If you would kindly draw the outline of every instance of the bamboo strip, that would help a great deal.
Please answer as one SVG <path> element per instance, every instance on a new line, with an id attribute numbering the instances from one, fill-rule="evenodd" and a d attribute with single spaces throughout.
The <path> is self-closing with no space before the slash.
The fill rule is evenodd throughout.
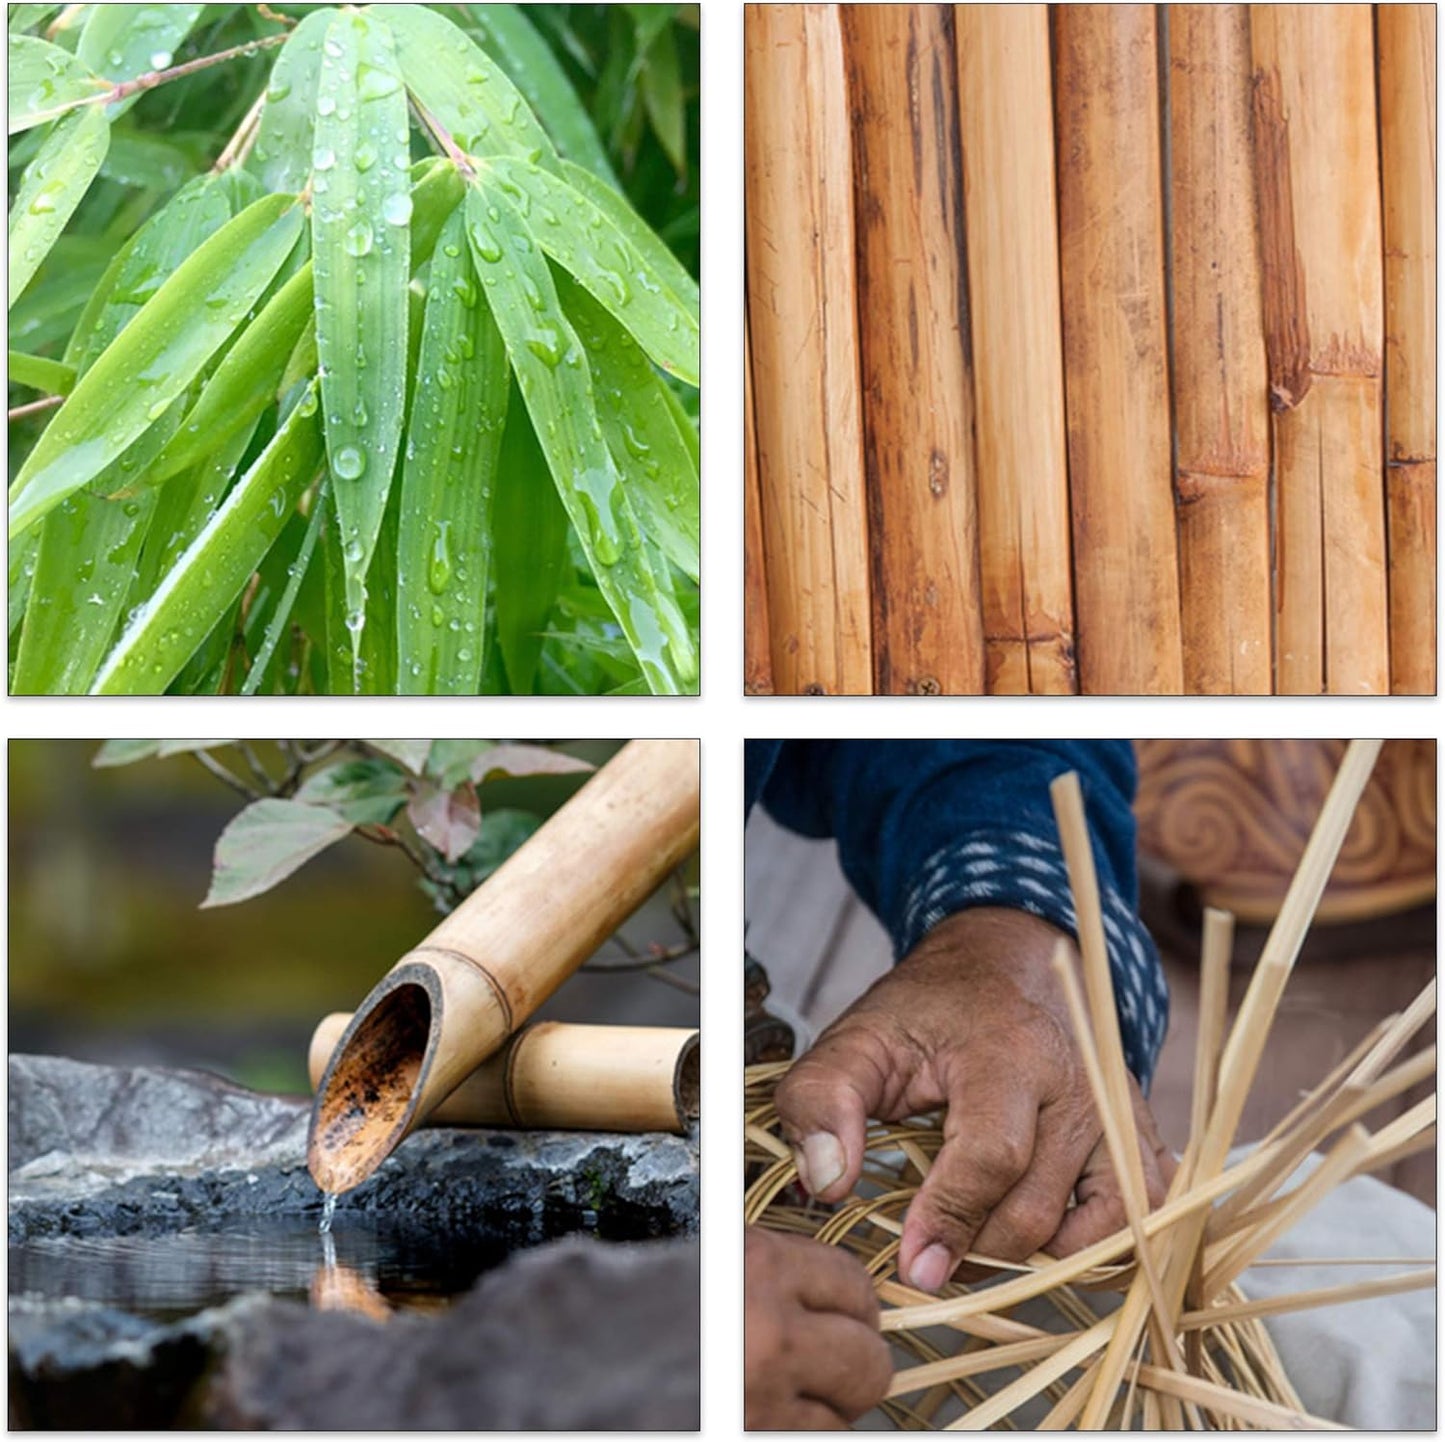
<path id="1" fill-rule="evenodd" d="M 1097 1352 L 1114 1332 L 1116 1313 L 1101 1319 L 1015 1381 L 1007 1385 L 949 1425 L 947 1430 L 985 1430 L 1036 1395 L 1048 1385 Z"/>
<path id="2" fill-rule="evenodd" d="M 1376 6 L 1379 82 L 1379 117 L 1383 195 L 1386 383 L 1387 392 L 1386 487 L 1389 554 L 1391 691 L 1432 695 L 1436 689 L 1436 204 L 1436 16 L 1433 4 L 1393 4 Z"/>
<path id="3" fill-rule="evenodd" d="M 1153 5 L 1061 5 L 1053 10 L 1061 275 L 1078 658 L 1081 689 L 1094 694 L 1178 693 L 1183 687 L 1177 552 L 1172 494 L 1156 37 Z"/>
<path id="4" fill-rule="evenodd" d="M 977 430 L 978 516 L 987 688 L 993 694 L 1072 694 L 1076 689 L 1056 199 L 1047 5 L 967 5 L 954 6 L 957 53 L 959 120 L 963 165 Z"/>
<path id="5" fill-rule="evenodd" d="M 1220 1305 L 1182 1314 L 1178 1324 L 1181 1328 L 1195 1332 L 1227 1322 L 1329 1306 L 1434 1287 L 1437 1279 L 1436 1268 L 1430 1267 L 1398 1276 L 1294 1292 L 1258 1300 Z M 1297 1265 L 1292 1259 L 1281 1259 L 1282 1264 Z"/>
<path id="6" fill-rule="evenodd" d="M 937 1361 L 896 1372 L 888 1390 L 888 1397 L 895 1397 L 934 1386 L 939 1383 L 990 1372 L 1049 1356 L 1070 1340 L 1075 1334 L 1048 1333 L 1043 1336 L 952 1356 L 946 1356 Z"/>
<path id="7" fill-rule="evenodd" d="M 870 532 L 875 692 L 882 694 L 976 694 L 984 690 L 983 629 L 980 607 L 970 344 L 953 75 L 939 66 L 939 55 L 952 53 L 952 15 L 945 7 L 848 5 L 840 7 L 853 130 L 859 333 Z"/>
<path id="8" fill-rule="evenodd" d="M 1195 1147 L 1202 1141 L 1216 1098 L 1219 1059 L 1226 1025 L 1230 958 L 1233 950 L 1234 918 L 1231 913 L 1215 908 L 1205 908 L 1202 930 L 1199 1011 L 1196 1036 L 1195 1067 L 1191 1100 L 1190 1145 Z"/>
<path id="9" fill-rule="evenodd" d="M 841 30 L 833 5 L 750 5 L 744 12 L 748 295 L 756 431 L 775 687 L 784 694 L 868 694 L 872 688 L 868 564 L 857 336 L 853 309 L 856 290 L 850 129 Z"/>
<path id="10" fill-rule="evenodd" d="M 753 396 L 752 359 L 745 304 L 744 311 L 744 639 L 745 693 L 749 695 L 769 695 L 773 694 L 771 640 L 768 607 L 768 588 L 762 527 L 760 484 Z"/>
<path id="11" fill-rule="evenodd" d="M 1184 4 L 1168 7 L 1170 204 L 1171 370 L 1175 441 L 1175 502 L 1178 509 L 1184 686 L 1191 693 L 1268 694 L 1272 689 L 1269 532 L 1269 435 L 1257 218 L 1251 137 L 1249 9 L 1243 5 Z"/>
<path id="12" fill-rule="evenodd" d="M 1269 356 L 1278 508 L 1276 689 L 1284 693 L 1383 694 L 1389 685 L 1382 456 L 1381 350 L 1383 345 L 1381 232 L 1371 13 L 1368 5 L 1260 5 L 1252 8 L 1256 163 L 1259 178 L 1266 337 Z"/>
<path id="13" fill-rule="evenodd" d="M 1148 1364 L 1140 1364 L 1138 1369 L 1141 1382 L 1152 1389 L 1197 1402 L 1266 1430 L 1350 1430 L 1340 1425 L 1298 1410 L 1287 1408 L 1233 1389 Z"/>

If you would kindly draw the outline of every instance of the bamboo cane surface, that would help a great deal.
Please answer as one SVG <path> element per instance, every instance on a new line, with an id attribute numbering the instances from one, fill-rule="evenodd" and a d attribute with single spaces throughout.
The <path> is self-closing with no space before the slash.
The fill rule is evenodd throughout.
<path id="1" fill-rule="evenodd" d="M 1434 24 L 1422 6 L 1052 6 L 762 7 L 746 7 L 748 314 L 760 543 L 748 548 L 748 585 L 770 608 L 766 647 L 751 607 L 748 687 L 760 690 L 758 653 L 769 651 L 775 690 L 1047 694 L 1432 692 L 1435 685 Z"/>
<path id="2" fill-rule="evenodd" d="M 1358 1123 L 1371 1107 L 1419 1082 L 1420 1059 L 1390 1069 L 1395 1055 L 1435 1013 L 1435 984 L 1334 1071 L 1250 1153 L 1227 1160 L 1237 1121 L 1292 963 L 1378 750 L 1378 743 L 1352 743 L 1250 988 L 1249 997 L 1226 1041 L 1219 1026 L 1201 1030 L 1192 1132 L 1166 1202 L 1115 1234 L 1062 1261 L 1040 1254 L 1019 1265 L 969 1257 L 999 1274 L 984 1284 L 949 1283 L 937 1299 L 902 1286 L 895 1273 L 901 1219 L 943 1143 L 938 1117 L 870 1123 L 863 1176 L 853 1196 L 829 1207 L 810 1202 L 796 1185 L 797 1171 L 770 1098 L 788 1063 L 749 1068 L 745 1103 L 748 1222 L 809 1236 L 854 1252 L 873 1276 L 899 1367 L 881 1413 L 900 1428 L 1127 1427 L 1138 1404 L 1146 1431 L 1179 1425 L 1272 1430 L 1330 1429 L 1338 1425 L 1305 1413 L 1259 1318 L 1435 1285 L 1434 1265 L 1398 1272 L 1389 1258 L 1332 1258 L 1347 1269 L 1386 1266 L 1386 1274 L 1252 1303 L 1241 1297 L 1233 1278 L 1337 1183 L 1381 1167 L 1404 1146 L 1434 1146 L 1434 1097 L 1372 1134 Z M 1072 1009 L 1081 1040 L 1092 1034 L 1107 1060 L 1089 1072 L 1096 1104 L 1120 1135 L 1128 1129 L 1108 1073 L 1112 1040 L 1073 982 Z M 1186 1342 L 1188 1361 L 1141 1330 L 1149 1287 L 1141 1257 L 1162 1268 L 1170 1337 Z M 1082 926 L 1093 907 L 1086 846 L 1071 858 L 1070 877 Z M 1221 973 L 1231 930 L 1221 913 L 1206 928 L 1207 968 Z M 1076 853 L 1081 812 L 1066 788 L 1055 796 L 1061 828 Z M 1017 1309 L 1042 1303 L 1058 1314 L 1045 1326 Z M 1317 1148 L 1326 1160 L 1301 1181 L 1296 1169 Z M 1091 986 L 1108 985 L 1108 974 L 1085 963 Z M 1123 1291 L 1119 1309 L 1098 1306 L 1099 1295 Z M 1057 964 L 1072 978 L 1066 947 Z M 1003 1372 L 1003 1385 L 979 1380 Z"/>

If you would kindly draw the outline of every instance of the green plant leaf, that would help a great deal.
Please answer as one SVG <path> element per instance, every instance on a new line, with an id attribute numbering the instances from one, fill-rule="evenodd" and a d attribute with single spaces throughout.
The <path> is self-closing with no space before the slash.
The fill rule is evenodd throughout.
<path id="1" fill-rule="evenodd" d="M 253 465 L 131 621 L 104 664 L 92 688 L 92 694 L 157 694 L 171 682 L 241 593 L 254 570 L 282 530 L 299 497 L 316 474 L 323 456 L 315 388 L 310 387 Z"/>
<path id="2" fill-rule="evenodd" d="M 481 812 L 475 788 L 469 780 L 448 790 L 426 782 L 414 793 L 408 803 L 408 816 L 418 834 L 443 855 L 448 863 L 454 863 L 467 853 L 476 841 L 480 832 Z"/>
<path id="3" fill-rule="evenodd" d="M 173 62 L 175 54 L 188 35 L 205 7 L 200 4 L 145 4 L 139 5 L 97 4 L 90 7 L 90 13 L 78 41 L 77 56 L 84 64 L 113 82 L 129 81 L 149 72 L 167 69 Z M 129 109 L 140 96 L 134 95 L 108 107 L 112 120 Z"/>
<path id="4" fill-rule="evenodd" d="M 328 27 L 337 14 L 334 8 L 320 8 L 307 15 L 288 36 L 271 71 L 257 138 L 247 163 L 269 191 L 299 193 L 311 174 L 317 91 L 322 63 L 322 49 Z"/>
<path id="5" fill-rule="evenodd" d="M 106 154 L 110 127 L 97 106 L 89 106 L 57 123 L 24 173 L 8 220 L 9 249 L 8 278 L 10 306 L 20 297 L 64 229 L 94 179 Z"/>
<path id="6" fill-rule="evenodd" d="M 465 5 L 465 10 L 484 49 L 496 58 L 538 117 L 562 157 L 580 165 L 614 187 L 619 184 L 591 118 L 555 55 L 529 19 L 526 6 L 502 3 Z"/>
<path id="7" fill-rule="evenodd" d="M 678 176 L 685 177 L 687 169 L 685 100 L 680 74 L 676 40 L 670 27 L 663 27 L 646 48 L 640 78 L 640 88 L 645 108 L 654 133 Z"/>
<path id="8" fill-rule="evenodd" d="M 76 376 L 73 368 L 59 361 L 10 350 L 7 361 L 7 379 L 10 384 L 22 386 L 51 395 L 67 395 L 74 386 Z"/>
<path id="9" fill-rule="evenodd" d="M 12 4 L 8 7 L 7 28 L 12 37 L 37 27 L 65 7 L 59 4 Z M 13 37 L 10 43 L 14 43 Z"/>
<path id="10" fill-rule="evenodd" d="M 575 333 L 559 305 L 551 273 L 517 210 L 493 173 L 485 171 L 467 197 L 468 239 L 547 463 L 597 581 L 653 690 L 671 695 L 692 687 L 697 675 L 695 652 L 683 618 L 659 587 L 622 482 L 601 435 L 590 372 Z"/>
<path id="11" fill-rule="evenodd" d="M 319 493 L 314 500 L 311 516 L 307 518 L 301 542 L 286 570 L 286 581 L 268 622 L 261 646 L 256 652 L 251 668 L 240 690 L 242 696 L 255 694 L 266 676 L 273 657 L 290 622 L 297 598 L 311 566 L 325 514 L 325 495 Z"/>
<path id="12" fill-rule="evenodd" d="M 439 786 L 446 789 L 470 779 L 472 768 L 483 755 L 495 747 L 495 741 L 482 739 L 445 738 L 432 741 L 424 773 Z"/>
<path id="13" fill-rule="evenodd" d="M 157 755 L 161 744 L 159 740 L 114 739 L 103 742 L 92 761 L 92 767 L 99 769 L 128 765 Z"/>
<path id="14" fill-rule="evenodd" d="M 296 800 L 326 807 L 356 825 L 387 825 L 409 798 L 406 778 L 387 762 L 372 757 L 340 761 L 310 775 L 296 793 Z"/>
<path id="15" fill-rule="evenodd" d="M 476 155 L 513 154 L 556 166 L 558 162 L 550 139 L 519 90 L 496 63 L 453 22 L 421 5 L 375 4 L 368 9 L 390 25 L 406 87 L 463 151 Z"/>
<path id="16" fill-rule="evenodd" d="M 389 32 L 370 11 L 337 13 L 328 28 L 318 96 L 315 138 L 312 225 L 318 346 L 327 455 L 341 535 L 348 627 L 358 657 L 365 617 L 365 582 L 384 514 L 404 419 L 411 198 L 406 144 L 408 132 L 406 100 Z"/>
<path id="17" fill-rule="evenodd" d="M 216 845 L 214 870 L 210 890 L 201 905 L 204 909 L 231 904 L 262 894 L 296 871 L 300 866 L 351 832 L 353 823 L 328 808 L 294 799 L 267 798 L 251 803 L 227 825 Z"/>
<path id="18" fill-rule="evenodd" d="M 11 489 L 10 537 L 18 535 L 64 498 L 91 480 L 165 413 L 218 348 L 233 334 L 293 248 L 303 220 L 291 196 L 272 196 L 257 202 L 213 235 L 176 270 L 81 379 L 27 459 Z"/>
<path id="19" fill-rule="evenodd" d="M 109 148 L 101 170 L 102 177 L 129 187 L 167 192 L 174 190 L 196 176 L 201 167 L 192 152 L 169 139 L 125 127 L 113 126 Z"/>
<path id="20" fill-rule="evenodd" d="M 603 433 L 643 529 L 667 559 L 696 583 L 700 565 L 700 484 L 696 460 L 679 427 L 667 387 L 628 333 L 574 281 L 558 276 L 558 294 L 584 348 L 593 375 Z"/>
<path id="21" fill-rule="evenodd" d="M 493 506 L 496 635 L 511 690 L 519 694 L 531 694 L 547 623 L 557 597 L 567 557 L 568 519 L 528 416 L 514 383 L 503 440 Z"/>
<path id="22" fill-rule="evenodd" d="M 433 744 L 431 740 L 366 740 L 364 744 L 392 759 L 413 775 L 420 775 L 426 766 Z"/>
<path id="23" fill-rule="evenodd" d="M 622 324 L 659 366 L 695 386 L 700 382 L 699 325 L 681 298 L 671 292 L 662 273 L 650 266 L 644 254 L 614 222 L 586 196 L 556 175 L 525 161 L 501 158 L 485 161 L 482 172 L 510 197 L 524 217 L 537 244 Z"/>
<path id="24" fill-rule="evenodd" d="M 92 71 L 84 62 L 58 46 L 30 36 L 10 34 L 8 45 L 7 92 L 9 133 L 13 135 L 61 115 L 69 105 L 107 91 L 110 87 L 107 81 Z"/>
<path id="25" fill-rule="evenodd" d="M 420 358 L 403 463 L 397 570 L 398 689 L 405 694 L 476 694 L 481 676 L 489 564 L 492 548 L 491 503 L 510 384 L 507 355 L 471 261 L 461 209 L 447 223 L 431 265 Z"/>
<path id="26" fill-rule="evenodd" d="M 499 777 L 527 777 L 531 776 L 587 774 L 597 770 L 592 764 L 563 752 L 539 745 L 503 741 L 478 756 L 470 769 L 471 779 L 480 786 Z"/>

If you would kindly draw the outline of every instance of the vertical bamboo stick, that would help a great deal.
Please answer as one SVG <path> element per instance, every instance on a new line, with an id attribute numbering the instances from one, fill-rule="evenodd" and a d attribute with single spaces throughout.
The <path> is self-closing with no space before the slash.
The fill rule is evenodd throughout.
<path id="1" fill-rule="evenodd" d="M 882 694 L 978 694 L 984 690 L 983 629 L 980 607 L 972 401 L 954 71 L 939 58 L 953 55 L 951 15 L 942 5 L 848 5 L 841 8 L 853 122 L 858 258 L 858 307 L 871 551 L 875 687 Z"/>
<path id="2" fill-rule="evenodd" d="M 1433 4 L 1396 4 L 1376 6 L 1383 203 L 1387 419 L 1386 488 L 1389 564 L 1391 691 L 1431 695 L 1436 689 L 1436 150 L 1436 18 Z"/>
<path id="3" fill-rule="evenodd" d="M 754 5 L 745 10 L 746 206 L 748 294 L 757 443 L 775 684 L 780 692 L 867 694 L 872 685 L 865 499 L 858 390 L 851 140 L 840 27 L 836 7 L 826 5 Z"/>
<path id="4" fill-rule="evenodd" d="M 1169 254 L 1172 286 L 1171 369 L 1175 432 L 1175 497 L 1179 527 L 1184 683 L 1188 693 L 1267 694 L 1272 690 L 1269 531 L 1269 429 L 1251 128 L 1249 11 L 1246 6 L 1187 4 L 1168 8 L 1170 204 Z"/>
<path id="5" fill-rule="evenodd" d="M 1276 566 L 1276 690 L 1287 693 L 1384 693 L 1389 683 L 1382 460 L 1381 369 L 1383 280 L 1371 15 L 1367 5 L 1260 5 L 1252 8 L 1256 165 L 1260 196 L 1266 339 L 1269 360 L 1277 495 Z"/>
<path id="6" fill-rule="evenodd" d="M 768 613 L 767 580 L 762 529 L 760 488 L 752 383 L 752 360 L 745 306 L 744 311 L 744 565 L 744 642 L 745 694 L 770 696 L 773 692 L 770 630 Z"/>
<path id="7" fill-rule="evenodd" d="M 980 557 L 987 688 L 993 694 L 1072 694 L 1077 688 L 1074 647 L 1050 55 L 1047 5 L 963 5 L 955 6 L 960 134 L 963 162 L 976 416 Z"/>
<path id="8" fill-rule="evenodd" d="M 1064 342 L 1080 689 L 1095 694 L 1178 693 L 1183 687 L 1176 535 L 1172 491 L 1155 14 L 1153 5 L 1064 5 L 1053 10 Z"/>

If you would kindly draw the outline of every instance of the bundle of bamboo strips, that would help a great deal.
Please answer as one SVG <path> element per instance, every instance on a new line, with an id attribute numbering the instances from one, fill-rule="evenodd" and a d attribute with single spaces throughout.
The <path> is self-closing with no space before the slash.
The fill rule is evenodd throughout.
<path id="1" fill-rule="evenodd" d="M 1342 1265 L 1384 1265 L 1386 1275 L 1252 1302 L 1240 1292 L 1237 1279 L 1335 1186 L 1435 1145 L 1435 1099 L 1423 1100 L 1372 1134 L 1360 1120 L 1434 1074 L 1434 1049 L 1399 1063 L 1395 1059 L 1435 1012 L 1434 982 L 1405 1011 L 1382 1022 L 1248 1153 L 1229 1160 L 1238 1124 L 1288 978 L 1381 743 L 1352 742 L 1226 1039 L 1225 1016 L 1232 917 L 1211 911 L 1203 929 L 1201 1006 L 1190 1136 L 1166 1201 L 1150 1212 L 1145 1201 L 1090 844 L 1077 777 L 1061 777 L 1052 792 L 1079 925 L 1082 988 L 1069 947 L 1061 942 L 1055 961 L 1124 1201 L 1128 1226 L 1068 1258 L 1037 1255 L 1018 1265 L 974 1255 L 966 1260 L 1003 1275 L 979 1286 L 951 1283 L 934 1299 L 902 1285 L 895 1269 L 903 1215 L 943 1144 L 938 1117 L 870 1126 L 862 1181 L 852 1197 L 829 1208 L 805 1200 L 771 1097 L 787 1063 L 749 1068 L 745 1101 L 748 1221 L 845 1247 L 868 1267 L 883 1305 L 882 1327 L 903 1362 L 881 1411 L 899 1427 L 975 1430 L 998 1426 L 1176 1429 L 1310 1429 L 1336 1426 L 1306 1413 L 1260 1320 L 1269 1315 L 1435 1287 L 1434 1266 L 1390 1271 L 1391 1259 L 1332 1258 Z M 1053 1325 L 1036 1325 L 1013 1314 L 1028 1302 L 1052 1308 Z M 1113 1311 L 1090 1306 L 1079 1292 L 1123 1294 Z M 1017 1371 L 992 1392 L 978 1379 Z M 1315 1151 L 1324 1155 L 1312 1171 L 1301 1167 Z"/>
<path id="2" fill-rule="evenodd" d="M 788 693 L 1423 693 L 1435 689 L 1434 10 L 1421 5 L 1370 5 L 800 6 L 747 7 L 747 287 L 750 493 L 748 687 Z"/>

